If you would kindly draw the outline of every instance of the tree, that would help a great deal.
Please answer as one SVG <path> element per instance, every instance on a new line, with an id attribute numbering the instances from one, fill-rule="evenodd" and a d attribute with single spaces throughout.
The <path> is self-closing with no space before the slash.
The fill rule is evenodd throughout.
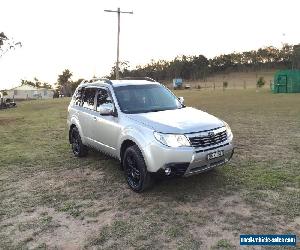
<path id="1" fill-rule="evenodd" d="M 8 39 L 6 35 L 2 32 L 0 34 L 0 48 L 4 45 L 4 41 L 7 41 Z"/>
<path id="2" fill-rule="evenodd" d="M 72 75 L 73 75 L 70 71 L 69 69 L 65 69 L 62 74 L 58 76 L 58 79 L 57 84 L 60 86 L 64 86 L 68 84 L 69 83 L 70 83 Z"/>
<path id="3" fill-rule="evenodd" d="M 72 93 L 74 93 L 79 84 L 85 79 L 79 78 L 81 79 L 79 79 L 76 81 L 71 82 L 71 87 Z M 94 78 L 96 78 L 95 76 Z"/>
<path id="4" fill-rule="evenodd" d="M 33 81 L 27 80 L 25 80 L 21 79 L 21 85 L 27 85 L 39 88 L 43 88 L 52 89 L 52 86 L 49 84 L 45 82 L 42 82 L 35 77 L 34 76 L 34 80 Z"/>
<path id="5" fill-rule="evenodd" d="M 22 47 L 22 46 L 21 42 L 16 42 L 12 39 L 8 38 L 4 33 L 5 32 L 0 32 L 0 58 L 11 49 L 15 49 L 17 47 Z"/>
<path id="6" fill-rule="evenodd" d="M 257 85 L 258 88 L 260 88 L 264 86 L 265 85 L 265 81 L 264 77 L 259 77 L 259 78 L 256 85 Z"/>
<path id="7" fill-rule="evenodd" d="M 25 80 L 21 79 L 21 85 L 26 85 L 35 86 L 35 83 L 31 81 L 27 80 Z"/>
<path id="8" fill-rule="evenodd" d="M 40 88 L 42 84 L 36 77 L 34 77 L 34 81 L 35 87 Z"/>
<path id="9" fill-rule="evenodd" d="M 49 84 L 44 82 L 43 84 L 42 82 L 42 87 L 48 89 L 52 89 L 52 86 Z"/>
<path id="10" fill-rule="evenodd" d="M 123 77 L 125 76 L 140 77 L 148 76 L 157 80 L 170 80 L 178 77 L 190 80 L 205 79 L 209 74 L 222 73 L 237 71 L 241 71 L 269 69 L 296 68 L 296 67 L 300 68 L 300 50 L 299 46 L 295 46 L 284 44 L 280 49 L 270 46 L 261 48 L 257 50 L 246 51 L 241 53 L 235 52 L 227 54 L 223 54 L 210 59 L 207 59 L 204 55 L 194 56 L 187 56 L 185 55 L 177 56 L 172 60 L 168 61 L 164 60 L 151 60 L 148 64 L 136 66 L 134 69 L 129 69 L 129 65 L 128 62 L 120 62 L 120 76 Z M 110 74 L 109 78 L 115 78 L 115 65 Z"/>
<path id="11" fill-rule="evenodd" d="M 119 74 L 120 78 L 127 76 L 128 76 L 129 68 L 129 61 L 120 61 L 119 64 Z M 117 78 L 116 77 L 116 65 L 114 65 L 111 69 L 111 70 L 110 74 L 108 78 L 113 79 Z"/>
<path id="12" fill-rule="evenodd" d="M 69 69 L 65 69 L 62 74 L 58 76 L 57 84 L 58 86 L 58 90 L 61 94 L 65 96 L 69 96 L 69 98 L 72 94 L 72 86 L 71 88 L 72 83 L 71 78 L 73 74 L 71 73 Z"/>

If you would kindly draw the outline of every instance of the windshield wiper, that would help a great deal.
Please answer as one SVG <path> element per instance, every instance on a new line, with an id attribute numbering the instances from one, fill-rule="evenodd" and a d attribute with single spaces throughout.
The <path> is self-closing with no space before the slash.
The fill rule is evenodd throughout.
<path id="1" fill-rule="evenodd" d="M 156 112 L 170 110 L 174 110 L 177 108 L 166 108 L 162 109 L 154 109 L 147 111 L 150 112 Z"/>

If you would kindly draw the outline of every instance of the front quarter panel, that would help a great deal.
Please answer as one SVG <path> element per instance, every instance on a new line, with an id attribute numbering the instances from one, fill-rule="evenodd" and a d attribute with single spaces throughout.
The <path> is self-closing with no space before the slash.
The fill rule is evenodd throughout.
<path id="1" fill-rule="evenodd" d="M 144 151 L 147 146 L 154 140 L 153 131 L 153 130 L 143 126 L 136 124 L 131 124 L 123 129 L 121 133 L 117 149 L 118 149 L 118 154 L 120 161 L 121 159 L 121 154 L 120 150 L 123 142 L 127 140 L 131 140 L 132 141 L 137 145 L 142 152 L 143 156 L 147 165 L 147 160 L 146 155 Z"/>

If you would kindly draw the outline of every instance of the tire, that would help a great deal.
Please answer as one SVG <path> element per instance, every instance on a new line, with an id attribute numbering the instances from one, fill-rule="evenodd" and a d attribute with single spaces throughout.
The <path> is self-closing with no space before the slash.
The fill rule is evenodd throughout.
<path id="1" fill-rule="evenodd" d="M 70 133 L 70 140 L 73 152 L 76 157 L 82 157 L 86 156 L 88 152 L 87 147 L 83 144 L 78 130 L 77 127 L 73 127 Z"/>
<path id="2" fill-rule="evenodd" d="M 142 154 L 140 150 L 137 145 L 135 145 L 128 147 L 125 151 L 124 156 L 122 160 L 122 166 L 123 164 L 125 178 L 130 188 L 134 191 L 138 193 L 142 192 L 147 189 L 151 187 L 153 183 L 153 179 L 151 175 L 147 170 L 147 168 Z"/>

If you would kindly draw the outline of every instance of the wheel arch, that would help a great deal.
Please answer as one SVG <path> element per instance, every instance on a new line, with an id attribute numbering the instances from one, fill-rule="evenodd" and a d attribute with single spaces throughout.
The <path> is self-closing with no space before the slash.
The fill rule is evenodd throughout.
<path id="1" fill-rule="evenodd" d="M 76 117 L 72 117 L 71 122 L 70 120 L 69 131 L 69 142 L 71 142 L 71 132 L 74 127 L 76 127 L 78 130 L 82 141 L 85 145 L 85 137 L 83 135 L 81 127 L 77 118 Z"/>
<path id="2" fill-rule="evenodd" d="M 70 126 L 68 136 L 69 134 L 69 143 L 71 144 L 72 143 L 71 139 L 71 135 L 72 129 L 76 127 L 76 125 L 75 124 L 71 124 Z"/>
<path id="3" fill-rule="evenodd" d="M 120 159 L 122 164 L 122 162 L 125 151 L 128 147 L 130 147 L 134 145 L 137 145 L 139 147 L 137 143 L 130 139 L 126 139 L 122 142 L 120 150 Z"/>
<path id="4" fill-rule="evenodd" d="M 133 145 L 137 145 L 142 154 L 143 157 L 148 169 L 148 163 L 147 154 L 145 151 L 145 147 L 149 144 L 149 140 L 147 140 L 147 137 L 153 132 L 145 130 L 145 128 L 143 128 L 143 130 L 138 127 L 127 127 L 127 128 L 123 130 L 118 144 L 119 146 L 117 147 L 118 151 L 117 153 L 118 157 L 122 164 L 122 158 L 124 154 L 126 148 Z"/>

